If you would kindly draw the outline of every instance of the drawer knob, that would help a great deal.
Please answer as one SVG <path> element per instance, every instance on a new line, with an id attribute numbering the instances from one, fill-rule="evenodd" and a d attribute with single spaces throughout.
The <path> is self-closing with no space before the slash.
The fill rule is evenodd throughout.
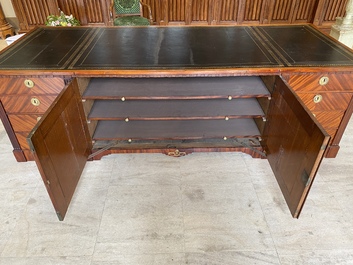
<path id="1" fill-rule="evenodd" d="M 318 94 L 316 95 L 315 95 L 313 99 L 314 103 L 320 103 L 321 102 L 323 98 L 322 95 Z"/>
<path id="2" fill-rule="evenodd" d="M 319 84 L 322 86 L 326 85 L 327 83 L 328 85 L 329 79 L 329 78 L 325 76 L 323 77 L 321 77 L 319 81 Z"/>
<path id="3" fill-rule="evenodd" d="M 32 80 L 28 79 L 27 78 L 24 82 L 25 86 L 28 88 L 33 88 L 34 86 L 34 82 Z"/>
<path id="4" fill-rule="evenodd" d="M 40 104 L 40 100 L 38 98 L 34 97 L 32 98 L 31 99 L 31 104 L 35 106 L 39 106 Z"/>

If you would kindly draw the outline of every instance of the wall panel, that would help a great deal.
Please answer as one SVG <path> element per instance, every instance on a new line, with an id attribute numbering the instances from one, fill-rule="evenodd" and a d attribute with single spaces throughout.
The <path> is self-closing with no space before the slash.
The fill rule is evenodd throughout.
<path id="1" fill-rule="evenodd" d="M 340 16 L 344 16 L 346 4 L 348 0 L 142 0 L 151 6 L 154 22 L 155 24 L 168 25 L 213 25 L 222 24 L 237 25 L 246 24 L 305 23 L 313 23 L 319 27 L 328 29 L 335 21 L 336 17 Z M 110 0 L 12 0 L 13 6 L 20 23 L 21 31 L 27 31 L 38 25 L 43 25 L 48 15 L 58 13 L 60 9 L 67 14 L 72 14 L 79 19 L 82 25 L 111 25 L 111 19 L 109 14 Z M 145 17 L 148 10 L 144 9 Z"/>
<path id="2" fill-rule="evenodd" d="M 239 5 L 239 1 L 237 0 L 221 0 L 218 2 L 220 11 L 218 21 L 221 22 L 236 22 L 238 19 Z"/>
<path id="3" fill-rule="evenodd" d="M 243 21 L 254 22 L 260 22 L 264 4 L 265 4 L 265 1 L 259 0 L 246 0 L 245 2 L 244 17 Z"/>

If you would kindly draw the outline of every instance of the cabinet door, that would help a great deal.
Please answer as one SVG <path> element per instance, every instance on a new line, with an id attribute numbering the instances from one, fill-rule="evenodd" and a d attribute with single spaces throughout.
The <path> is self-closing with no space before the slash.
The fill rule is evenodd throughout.
<path id="1" fill-rule="evenodd" d="M 28 141 L 35 158 L 35 160 L 54 207 L 58 216 L 59 220 L 63 220 L 88 157 L 92 149 L 91 140 L 89 134 L 76 79 L 67 86 L 66 86 L 53 103 L 42 118 L 28 136 Z"/>
<path id="2" fill-rule="evenodd" d="M 268 122 L 266 125 L 264 133 L 264 147 L 267 153 L 267 157 L 293 217 L 298 218 L 322 159 L 330 137 L 321 126 L 295 93 L 280 77 L 276 77 L 276 81 L 268 114 Z"/>

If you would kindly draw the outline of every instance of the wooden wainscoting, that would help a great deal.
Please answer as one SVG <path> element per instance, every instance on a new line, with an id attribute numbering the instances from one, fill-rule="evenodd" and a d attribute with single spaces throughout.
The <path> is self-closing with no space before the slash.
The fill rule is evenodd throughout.
<path id="1" fill-rule="evenodd" d="M 87 25 L 100 26 L 109 25 L 110 21 L 109 10 L 109 0 L 11 0 L 17 17 L 20 23 L 20 32 L 26 32 L 37 26 L 44 25 L 48 15 L 53 14 L 59 14 L 59 10 L 61 10 L 66 14 L 71 14 L 78 19 L 79 19 L 82 25 Z"/>
<path id="2" fill-rule="evenodd" d="M 346 5 L 348 0 L 142 0 L 151 6 L 155 25 L 210 25 L 273 24 L 313 23 L 325 31 L 329 31 L 331 26 L 339 16 L 344 16 Z M 20 31 L 25 32 L 39 25 L 44 25 L 46 18 L 49 14 L 59 14 L 59 9 L 68 14 L 72 14 L 81 21 L 81 25 L 91 25 L 96 26 L 111 25 L 110 12 L 109 8 L 111 0 L 12 0 L 13 6 L 20 23 Z"/>

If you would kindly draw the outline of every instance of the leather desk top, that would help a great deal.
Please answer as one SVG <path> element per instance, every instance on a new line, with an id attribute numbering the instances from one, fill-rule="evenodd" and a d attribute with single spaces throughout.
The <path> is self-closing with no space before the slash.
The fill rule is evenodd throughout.
<path id="1" fill-rule="evenodd" d="M 349 49 L 328 37 L 309 25 L 287 25 L 283 26 L 184 27 L 104 27 L 100 28 L 94 27 L 40 27 L 29 33 L 6 49 L 0 55 L 0 70 L 90 70 L 133 69 L 140 70 L 150 69 L 154 70 L 171 69 L 252 68 L 319 67 L 332 66 L 353 66 L 353 52 Z"/>

